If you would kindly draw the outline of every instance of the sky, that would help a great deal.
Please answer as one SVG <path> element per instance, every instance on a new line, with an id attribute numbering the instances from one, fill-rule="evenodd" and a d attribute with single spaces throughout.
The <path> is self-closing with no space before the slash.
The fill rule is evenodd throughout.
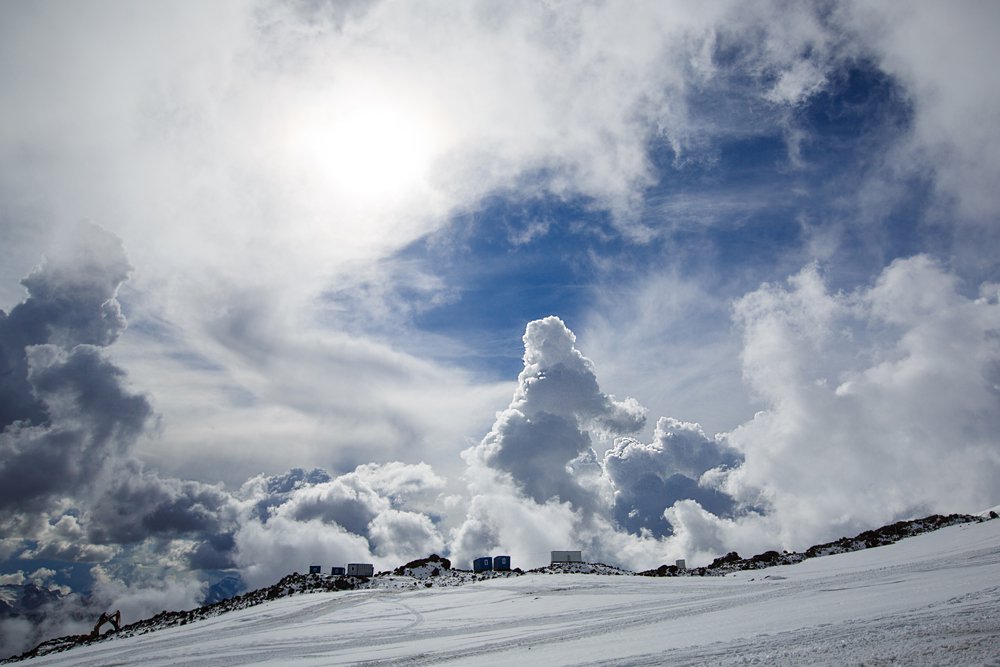
<path id="1" fill-rule="evenodd" d="M 384 569 L 435 551 L 461 563 L 479 555 L 508 553 L 517 567 L 543 565 L 552 549 L 581 548 L 590 560 L 643 569 L 682 558 L 695 565 L 732 550 L 798 549 L 889 522 L 934 512 L 977 511 L 1000 503 L 1000 201 L 994 193 L 1000 178 L 1000 6 L 987 2 L 710 3 L 293 1 L 132 3 L 3 2 L 0 18 L 0 580 L 64 593 L 45 630 L 77 628 L 90 611 L 117 606 L 138 614 L 198 604 L 208 585 L 231 573 L 253 588 L 313 563 L 371 562 Z M 9 647 L 24 640 L 24 627 L 4 621 L 0 635 Z"/>

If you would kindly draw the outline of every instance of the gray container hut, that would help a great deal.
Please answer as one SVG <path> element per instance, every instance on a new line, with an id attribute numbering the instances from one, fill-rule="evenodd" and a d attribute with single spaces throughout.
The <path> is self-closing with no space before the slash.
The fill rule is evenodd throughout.
<path id="1" fill-rule="evenodd" d="M 346 570 L 344 567 L 334 566 L 331 569 L 331 576 L 343 576 L 346 574 Z"/>
<path id="2" fill-rule="evenodd" d="M 310 565 L 309 568 L 309 574 L 320 574 L 322 569 L 323 568 L 319 565 Z"/>
<path id="3" fill-rule="evenodd" d="M 370 577 L 374 575 L 374 568 L 373 564 L 348 563 L 347 566 L 347 576 L 361 576 Z"/>
<path id="4" fill-rule="evenodd" d="M 500 571 L 508 571 L 511 569 L 510 562 L 510 556 L 504 555 L 501 555 L 493 557 L 493 570 Z"/>
<path id="5" fill-rule="evenodd" d="M 576 551 L 551 551 L 551 564 L 564 563 L 579 563 L 583 562 L 582 557 L 582 552 L 578 550 Z"/>
<path id="6" fill-rule="evenodd" d="M 479 572 L 488 571 L 493 569 L 493 558 L 486 556 L 488 557 L 480 557 L 473 560 L 473 571 L 478 573 Z"/>

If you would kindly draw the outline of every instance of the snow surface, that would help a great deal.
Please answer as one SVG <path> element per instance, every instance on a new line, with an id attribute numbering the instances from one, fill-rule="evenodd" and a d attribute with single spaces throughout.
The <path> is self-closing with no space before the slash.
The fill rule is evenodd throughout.
<path id="1" fill-rule="evenodd" d="M 733 573 L 724 577 L 648 577 L 583 574 L 537 574 L 485 580 L 452 587 L 377 589 L 297 595 L 185 625 L 138 636 L 117 639 L 32 659 L 23 664 L 88 666 L 130 664 L 157 665 L 420 665 L 450 662 L 463 665 L 723 665 L 874 665 L 897 664 L 1000 666 L 1000 520 L 954 526 L 878 548 L 811 559 L 798 564 Z"/>

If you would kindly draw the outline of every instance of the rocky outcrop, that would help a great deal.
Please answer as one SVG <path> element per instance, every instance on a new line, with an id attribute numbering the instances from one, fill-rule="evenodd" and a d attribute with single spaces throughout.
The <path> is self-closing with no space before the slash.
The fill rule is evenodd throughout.
<path id="1" fill-rule="evenodd" d="M 897 522 L 874 530 L 865 531 L 854 537 L 844 537 L 832 542 L 812 546 L 804 552 L 768 551 L 747 559 L 741 558 L 735 551 L 718 558 L 707 566 L 680 571 L 674 566 L 662 565 L 657 569 L 640 572 L 642 576 L 720 576 L 735 571 L 750 570 L 797 563 L 810 558 L 854 551 L 891 544 L 902 539 L 957 524 L 984 521 L 986 517 L 961 514 L 935 515 L 915 520 Z"/>

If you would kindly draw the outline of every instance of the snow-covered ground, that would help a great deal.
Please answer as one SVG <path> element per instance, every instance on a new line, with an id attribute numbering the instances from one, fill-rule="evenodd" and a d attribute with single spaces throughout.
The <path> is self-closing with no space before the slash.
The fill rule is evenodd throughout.
<path id="1" fill-rule="evenodd" d="M 298 595 L 186 625 L 74 649 L 28 661 L 28 665 L 344 665 L 348 664 L 419 665 L 450 662 L 463 665 L 728 665 L 1000 665 L 1000 520 L 954 526 L 879 548 L 812 559 L 799 564 L 713 577 L 656 578 L 573 574 L 536 574 L 427 589 L 380 589 Z"/>

